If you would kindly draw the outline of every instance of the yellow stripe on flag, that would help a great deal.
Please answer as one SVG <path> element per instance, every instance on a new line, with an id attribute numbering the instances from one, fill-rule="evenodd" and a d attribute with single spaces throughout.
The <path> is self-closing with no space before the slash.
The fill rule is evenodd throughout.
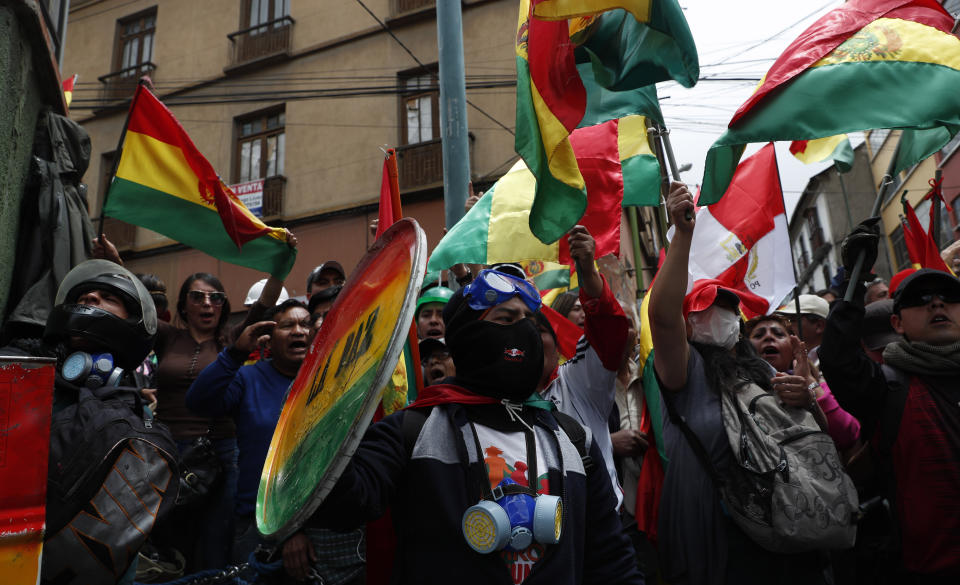
<path id="1" fill-rule="evenodd" d="M 529 226 L 529 217 L 534 195 L 536 183 L 534 176 L 519 160 L 512 169 L 497 182 L 491 203 L 487 250 L 487 262 L 491 263 L 524 259 L 536 259 L 557 262 L 559 257 L 559 247 L 556 243 L 549 245 L 541 243 L 531 232 Z"/>
<path id="2" fill-rule="evenodd" d="M 846 133 L 807 141 L 805 151 L 793 154 L 797 159 L 806 164 L 823 161 L 832 155 L 834 151 L 843 141 L 849 139 Z"/>
<path id="3" fill-rule="evenodd" d="M 872 61 L 917 62 L 943 65 L 960 71 L 960 40 L 955 36 L 926 25 L 911 21 L 889 18 L 882 18 L 871 22 L 827 55 L 815 63 L 810 67 L 815 67 L 845 63 L 860 63 Z"/>
<path id="4" fill-rule="evenodd" d="M 639 115 L 630 115 L 619 119 L 618 124 L 618 144 L 619 156 L 621 161 L 639 155 L 646 155 L 655 156 L 650 148 L 647 133 L 647 121 L 645 116 Z"/>
<path id="5" fill-rule="evenodd" d="M 584 180 L 579 170 L 576 157 L 569 139 L 569 132 L 555 116 L 540 94 L 535 85 L 531 83 L 531 92 L 533 104 L 540 126 L 543 145 L 548 158 L 548 167 L 551 175 L 566 184 L 578 189 L 585 189 Z"/>
<path id="6" fill-rule="evenodd" d="M 618 8 L 622 8 L 631 13 L 640 22 L 648 22 L 650 18 L 651 6 L 651 0 L 543 0 L 535 5 L 534 12 L 535 16 L 543 20 L 561 20 L 581 16 L 586 16 Z"/>
<path id="7" fill-rule="evenodd" d="M 122 178 L 208 208 L 215 211 L 213 201 L 207 202 L 199 195 L 199 180 L 187 162 L 181 149 L 140 133 L 128 131 L 125 138 L 120 164 L 117 170 L 117 176 Z"/>

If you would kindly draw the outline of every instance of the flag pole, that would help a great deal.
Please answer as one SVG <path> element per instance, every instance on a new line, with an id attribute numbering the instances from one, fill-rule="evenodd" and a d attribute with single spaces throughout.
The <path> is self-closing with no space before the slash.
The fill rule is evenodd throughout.
<path id="1" fill-rule="evenodd" d="M 634 267 L 636 287 L 636 298 L 639 299 L 643 288 L 643 284 L 640 266 L 640 257 L 641 253 L 639 241 L 639 223 L 637 217 L 638 210 L 634 205 L 627 207 L 627 214 L 631 236 L 631 240 L 634 258 Z"/>
<path id="2" fill-rule="evenodd" d="M 660 125 L 655 121 L 653 121 L 653 126 L 647 128 L 648 136 L 654 136 L 653 143 L 660 170 L 661 183 L 660 181 L 661 203 L 658 207 L 658 232 L 661 248 L 667 248 L 666 232 L 667 228 L 667 220 L 664 203 L 669 191 L 670 180 L 668 174 L 667 166 L 665 160 L 664 148 L 662 142 L 658 139 L 661 135 Z"/>
<path id="3" fill-rule="evenodd" d="M 655 123 L 658 129 L 658 133 L 663 143 L 663 148 L 666 154 L 670 167 L 671 174 L 674 181 L 681 181 L 680 174 L 676 161 L 673 149 L 669 137 L 670 130 L 656 121 Z M 686 217 L 689 220 L 693 218 L 693 214 L 691 212 L 687 212 Z"/>
<path id="4" fill-rule="evenodd" d="M 101 204 L 101 211 L 98 223 L 98 239 L 102 244 L 104 220 L 104 210 L 109 194 L 111 185 L 116 175 L 121 157 L 123 146 L 129 123 L 130 115 L 133 112 L 141 92 L 141 88 L 145 89 L 149 78 L 141 77 L 132 99 L 128 114 L 123 123 L 122 128 L 115 152 L 114 158 L 110 174 L 107 179 L 107 184 Z"/>
<path id="5" fill-rule="evenodd" d="M 842 172 L 836 160 L 834 160 L 834 167 L 837 173 L 837 174 L 841 189 L 846 210 L 846 213 L 848 221 L 848 229 L 853 230 L 852 215 L 849 204 L 848 193 L 842 176 Z"/>
<path id="6" fill-rule="evenodd" d="M 902 143 L 902 134 L 898 141 L 888 165 L 886 172 L 883 177 L 880 188 L 872 209 L 870 217 L 875 217 L 879 215 L 881 206 L 886 195 L 889 187 L 893 182 L 892 176 L 896 165 Z M 852 300 L 855 288 L 863 269 L 866 257 L 866 250 L 861 250 L 856 258 L 853 269 L 851 271 L 847 288 L 845 292 L 843 300 L 849 302 Z"/>

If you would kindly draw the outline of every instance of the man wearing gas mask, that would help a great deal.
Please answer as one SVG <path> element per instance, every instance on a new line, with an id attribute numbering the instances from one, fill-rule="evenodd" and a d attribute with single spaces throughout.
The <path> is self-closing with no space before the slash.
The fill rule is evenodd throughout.
<path id="1" fill-rule="evenodd" d="M 50 443 L 45 539 L 42 562 L 41 582 L 109 584 L 133 582 L 138 550 L 148 536 L 156 519 L 173 506 L 177 489 L 176 447 L 167 429 L 155 421 L 132 376 L 152 348 L 157 328 L 156 312 L 149 292 L 131 272 L 107 260 L 89 260 L 74 267 L 62 280 L 42 339 L 17 339 L 0 353 L 52 357 L 57 359 Z"/>
<path id="2" fill-rule="evenodd" d="M 541 305 L 538 291 L 526 281 L 494 270 L 483 270 L 470 284 L 453 295 L 444 310 L 446 341 L 456 367 L 456 375 L 424 390 L 413 405 L 371 426 L 343 475 L 311 522 L 323 526 L 345 529 L 381 516 L 390 504 L 397 537 L 393 579 L 399 582 L 421 583 L 504 584 L 642 583 L 628 540 L 621 534 L 615 498 L 600 451 L 580 425 L 534 393 L 544 369 L 542 336 L 532 318 Z"/>

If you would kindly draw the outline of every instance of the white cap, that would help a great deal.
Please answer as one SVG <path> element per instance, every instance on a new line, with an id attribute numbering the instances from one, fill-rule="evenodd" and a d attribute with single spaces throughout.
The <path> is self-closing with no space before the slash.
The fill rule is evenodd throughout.
<path id="1" fill-rule="evenodd" d="M 799 314 L 814 315 L 826 319 L 829 312 L 829 303 L 824 299 L 816 295 L 808 294 L 799 295 Z M 791 301 L 778 309 L 776 312 L 788 315 L 797 315 L 796 302 Z"/>
<path id="2" fill-rule="evenodd" d="M 248 307 L 258 300 L 265 286 L 267 279 L 262 279 L 252 285 L 249 289 L 244 302 L 244 305 Z M 290 297 L 285 287 L 282 287 L 277 303 L 278 304 L 285 301 Z"/>

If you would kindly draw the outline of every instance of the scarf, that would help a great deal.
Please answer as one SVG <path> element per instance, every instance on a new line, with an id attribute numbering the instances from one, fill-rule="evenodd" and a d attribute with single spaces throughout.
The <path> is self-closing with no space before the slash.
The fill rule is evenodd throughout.
<path id="1" fill-rule="evenodd" d="M 933 345 L 921 342 L 911 342 L 902 340 L 897 342 L 889 344 L 883 352 L 883 358 L 885 363 L 911 373 L 922 375 L 936 375 L 955 374 L 960 372 L 960 342 L 947 345 Z"/>

